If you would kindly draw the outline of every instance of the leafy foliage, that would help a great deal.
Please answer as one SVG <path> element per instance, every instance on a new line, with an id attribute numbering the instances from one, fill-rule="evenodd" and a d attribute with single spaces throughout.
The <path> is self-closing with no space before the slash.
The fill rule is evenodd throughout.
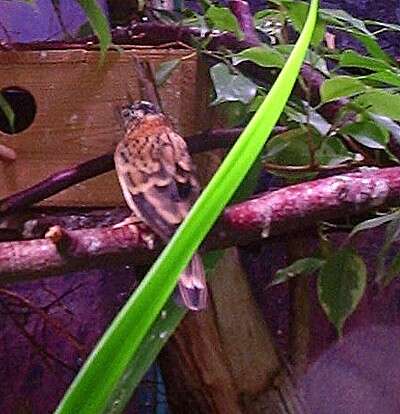
<path id="1" fill-rule="evenodd" d="M 313 274 L 323 266 L 325 261 L 322 259 L 310 257 L 306 258 L 300 259 L 291 264 L 291 265 L 276 272 L 276 274 L 273 280 L 270 284 L 270 286 L 274 286 L 286 282 L 292 278 L 302 274 Z"/>
<path id="2" fill-rule="evenodd" d="M 111 34 L 110 29 L 107 18 L 104 14 L 101 8 L 95 0 L 79 0 L 79 3 L 84 10 L 88 18 L 90 24 L 94 32 L 97 36 L 99 40 L 102 59 L 101 60 L 102 62 L 105 58 L 105 54 L 108 48 L 111 44 Z"/>
<path id="3" fill-rule="evenodd" d="M 303 31 L 288 61 L 263 102 L 215 174 L 194 205 L 182 224 L 141 283 L 112 323 L 85 363 L 57 410 L 58 414 L 74 412 L 87 413 L 98 413 L 109 407 L 110 395 L 120 388 L 120 383 L 131 364 L 132 358 L 136 356 L 163 307 L 171 294 L 181 273 L 225 206 L 229 201 L 258 158 L 267 138 L 278 120 L 293 88 L 313 32 L 318 8 L 318 0 L 313 0 L 310 6 L 310 13 Z"/>
<path id="4" fill-rule="evenodd" d="M 341 250 L 329 258 L 325 264 L 321 268 L 318 278 L 318 293 L 320 302 L 329 319 L 335 326 L 341 336 L 345 320 L 355 310 L 363 295 L 366 287 L 367 275 L 366 267 L 362 259 L 350 248 L 346 248 Z"/>
<path id="5" fill-rule="evenodd" d="M 14 130 L 15 122 L 15 114 L 12 108 L 2 93 L 0 93 L 0 108 L 3 112 L 9 124 L 11 132 L 12 131 Z"/>
<path id="6" fill-rule="evenodd" d="M 216 97 L 212 104 L 215 105 L 226 102 L 231 102 L 238 101 L 246 104 L 250 103 L 255 96 L 257 91 L 257 86 L 249 79 L 239 72 L 240 73 L 231 73 L 231 71 L 227 65 L 223 63 L 219 63 L 210 69 L 210 75 L 213 82 L 216 94 Z"/>

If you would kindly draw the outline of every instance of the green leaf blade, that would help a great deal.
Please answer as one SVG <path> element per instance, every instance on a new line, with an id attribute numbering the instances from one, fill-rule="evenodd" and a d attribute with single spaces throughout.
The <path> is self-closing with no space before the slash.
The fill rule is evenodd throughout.
<path id="1" fill-rule="evenodd" d="M 355 140 L 366 147 L 373 149 L 386 149 L 388 143 L 390 138 L 389 132 L 385 129 L 381 127 L 377 124 L 371 121 L 363 121 L 361 122 L 357 122 L 346 125 L 340 129 L 340 133 L 349 135 Z"/>
<path id="2" fill-rule="evenodd" d="M 234 33 L 239 39 L 243 39 L 243 34 L 240 28 L 238 21 L 229 8 L 216 6 L 217 5 L 211 5 L 206 12 L 205 16 L 210 22 L 213 27 L 222 31 L 228 31 Z"/>
<path id="3" fill-rule="evenodd" d="M 267 46 L 258 46 L 260 47 L 255 47 L 244 50 L 232 56 L 232 64 L 237 65 L 245 61 L 250 61 L 262 67 L 273 67 L 282 68 L 285 63 L 285 59 L 279 52 L 272 48 Z"/>
<path id="4" fill-rule="evenodd" d="M 325 80 L 320 89 L 321 101 L 323 103 L 325 103 L 336 100 L 343 97 L 350 97 L 361 93 L 367 90 L 367 87 L 362 81 L 352 77 L 343 75 L 344 76 L 338 76 L 334 78 Z"/>
<path id="5" fill-rule="evenodd" d="M 362 259 L 350 248 L 346 248 L 331 256 L 325 264 L 321 268 L 318 279 L 318 294 L 320 303 L 328 318 L 337 329 L 339 336 L 341 336 L 344 324 L 348 317 L 353 313 L 360 301 L 366 289 L 367 275 L 366 267 Z"/>
<path id="6" fill-rule="evenodd" d="M 238 101 L 246 104 L 250 103 L 257 93 L 257 86 L 249 79 L 240 73 L 238 74 L 232 74 L 227 65 L 220 63 L 213 66 L 210 70 L 210 74 L 216 94 L 216 98 L 211 105 L 215 105 L 226 102 L 233 102 Z"/>
<path id="7" fill-rule="evenodd" d="M 12 108 L 2 93 L 0 93 L 0 108 L 4 114 L 9 124 L 10 130 L 14 132 L 15 124 L 15 114 Z"/>
<path id="8" fill-rule="evenodd" d="M 103 62 L 105 58 L 105 54 L 112 41 L 111 33 L 107 18 L 103 12 L 103 11 L 96 1 L 97 0 L 79 0 L 79 3 L 85 12 L 88 18 L 90 24 L 93 30 L 96 34 L 99 40 L 100 45 L 101 57 L 101 62 Z"/>
<path id="9" fill-rule="evenodd" d="M 340 55 L 339 66 L 342 67 L 354 67 L 367 69 L 375 72 L 379 71 L 390 70 L 392 66 L 384 60 L 365 56 L 361 55 L 356 52 L 352 50 L 348 50 Z"/>
<path id="10" fill-rule="evenodd" d="M 312 257 L 297 260 L 289 266 L 285 268 L 278 270 L 273 280 L 269 285 L 269 287 L 275 286 L 286 282 L 291 279 L 299 275 L 304 274 L 313 274 L 323 266 L 326 260 Z"/>
<path id="11" fill-rule="evenodd" d="M 380 90 L 372 90 L 366 92 L 353 100 L 354 104 L 358 105 L 364 110 L 380 115 L 387 116 L 393 120 L 400 121 L 400 94 L 394 94 Z"/>
<path id="12" fill-rule="evenodd" d="M 318 9 L 318 0 L 312 0 L 306 25 L 298 40 L 295 48 L 263 103 L 253 117 L 181 225 L 139 286 L 116 317 L 87 360 L 57 409 L 56 414 L 99 414 L 103 412 L 120 379 L 173 291 L 182 272 L 223 209 L 234 193 L 263 148 L 266 140 L 280 116 L 293 88 L 313 32 Z"/>

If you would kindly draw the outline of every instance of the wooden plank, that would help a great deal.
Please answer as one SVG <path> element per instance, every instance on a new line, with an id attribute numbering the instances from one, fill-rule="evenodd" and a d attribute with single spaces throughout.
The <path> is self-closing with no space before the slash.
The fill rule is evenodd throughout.
<path id="1" fill-rule="evenodd" d="M 189 50 L 150 48 L 131 48 L 122 53 L 115 51 L 109 52 L 104 67 L 98 67 L 99 52 L 78 49 L 17 52 L 12 51 L 0 53 L 0 88 L 15 87 L 26 89 L 34 96 L 37 108 L 36 116 L 32 125 L 24 131 L 10 136 L 0 131 L 0 143 L 13 148 L 17 153 L 17 160 L 11 164 L 0 163 L 0 198 L 33 185 L 53 173 L 112 150 L 122 136 L 122 131 L 115 113 L 116 108 L 128 101 L 128 92 L 135 100 L 140 98 L 139 82 L 131 60 L 133 54 L 154 63 L 156 67 L 162 62 L 178 58 L 185 58 L 159 91 L 165 111 L 182 134 L 191 134 L 207 127 L 206 105 L 208 82 L 199 67 L 196 56 Z M 118 184 L 114 173 L 109 173 L 76 186 L 46 200 L 42 205 L 59 206 L 111 206 L 124 204 Z"/>

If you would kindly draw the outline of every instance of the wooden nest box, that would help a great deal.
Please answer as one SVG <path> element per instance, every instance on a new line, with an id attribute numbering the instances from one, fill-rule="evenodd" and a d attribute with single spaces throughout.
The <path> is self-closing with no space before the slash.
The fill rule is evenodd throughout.
<path id="1" fill-rule="evenodd" d="M 99 68 L 99 52 L 80 49 L 56 50 L 8 51 L 0 53 L 0 90 L 10 100 L 14 99 L 13 105 L 16 116 L 16 133 L 10 133 L 4 118 L 0 125 L 0 143 L 16 150 L 17 160 L 10 163 L 0 162 L 0 199 L 31 186 L 52 174 L 113 150 L 116 144 L 122 138 L 122 130 L 115 111 L 128 100 L 129 95 L 134 99 L 141 99 L 140 87 L 131 55 L 135 55 L 141 60 L 146 60 L 154 64 L 155 68 L 162 62 L 181 58 L 181 62 L 159 90 L 164 110 L 182 135 L 193 134 L 207 127 L 206 107 L 208 86 L 205 71 L 200 70 L 196 55 L 187 49 L 170 49 L 143 47 L 126 49 L 122 52 L 108 52 L 105 64 Z M 111 172 L 72 187 L 44 201 L 41 205 L 52 206 L 112 206 L 124 204 L 115 173 Z"/>

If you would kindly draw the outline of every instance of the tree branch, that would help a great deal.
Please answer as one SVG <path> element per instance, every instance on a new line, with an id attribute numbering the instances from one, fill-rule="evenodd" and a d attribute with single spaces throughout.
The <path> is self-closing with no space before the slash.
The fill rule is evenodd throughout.
<path id="1" fill-rule="evenodd" d="M 382 207 L 398 206 L 400 202 L 400 167 L 383 169 L 371 168 L 365 171 L 336 176 L 286 187 L 270 193 L 263 194 L 259 197 L 227 208 L 203 245 L 204 250 L 219 249 L 234 245 L 243 245 L 255 240 L 309 228 L 321 220 L 335 220 L 347 215 L 356 215 Z M 143 226 L 127 226 L 120 228 L 103 228 L 69 231 L 64 229 L 64 236 L 70 241 L 59 247 L 50 239 L 40 239 L 25 241 L 0 243 L 0 279 L 2 283 L 11 282 L 53 275 L 82 267 L 96 267 L 104 263 L 135 264 L 151 263 L 161 249 L 161 243 Z"/>
<path id="2" fill-rule="evenodd" d="M 29 188 L 0 200 L 0 217 L 4 217 L 45 199 L 69 187 L 78 183 L 110 171 L 114 169 L 113 153 L 108 153 L 54 174 L 44 180 Z M 195 153 L 220 148 L 230 147 L 236 140 L 242 130 L 241 128 L 235 128 L 231 129 L 219 129 L 208 131 L 191 136 L 186 139 L 190 152 Z"/>
<path id="3" fill-rule="evenodd" d="M 253 18 L 248 2 L 243 0 L 229 0 L 229 6 L 232 12 L 235 16 L 237 20 L 244 35 L 245 40 L 249 43 L 251 43 L 255 46 L 259 45 L 260 41 L 254 26 L 254 22 Z"/>

